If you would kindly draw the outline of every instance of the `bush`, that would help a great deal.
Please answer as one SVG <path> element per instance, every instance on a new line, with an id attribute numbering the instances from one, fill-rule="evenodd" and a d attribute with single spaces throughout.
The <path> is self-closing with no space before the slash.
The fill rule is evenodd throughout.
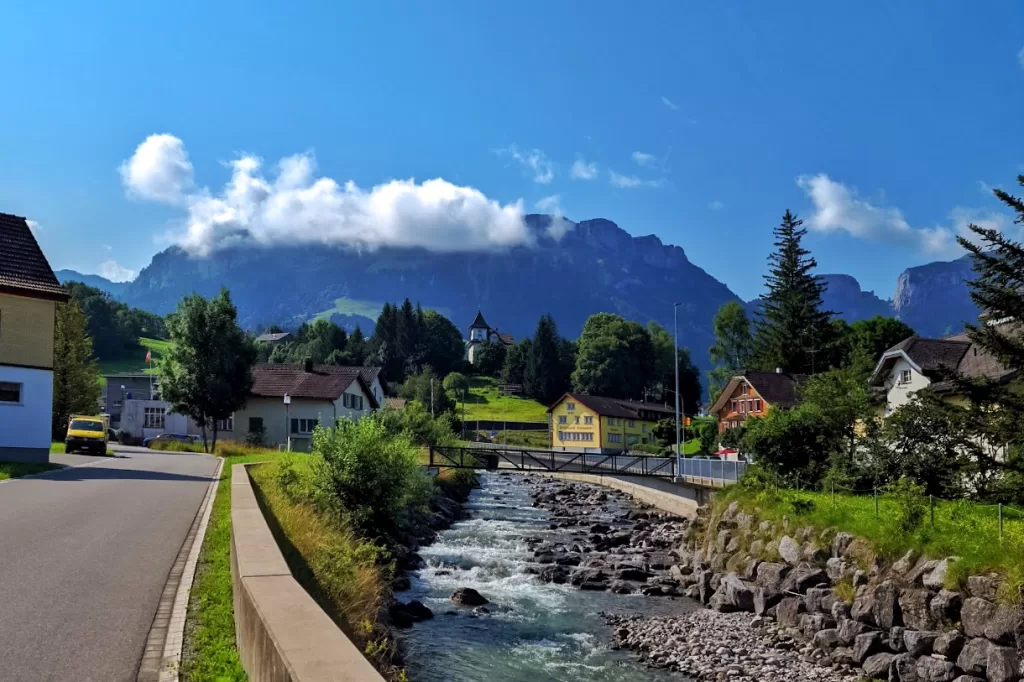
<path id="1" fill-rule="evenodd" d="M 205 452 L 201 443 L 174 441 L 151 441 L 149 448 L 154 450 L 172 452 L 180 452 L 201 453 Z"/>
<path id="2" fill-rule="evenodd" d="M 313 435 L 312 462 L 316 498 L 319 505 L 348 518 L 354 528 L 371 536 L 392 535 L 397 528 L 401 513 L 406 507 L 424 505 L 429 496 L 430 482 L 419 463 L 418 451 L 406 434 L 389 432 L 384 419 L 376 414 L 354 422 L 342 418 L 334 429 L 317 428 Z"/>
<path id="3" fill-rule="evenodd" d="M 456 439 L 454 421 L 451 413 L 442 413 L 435 418 L 431 418 L 430 414 L 422 405 L 415 403 L 409 403 L 402 409 L 384 409 L 376 413 L 376 418 L 380 419 L 386 431 L 390 434 L 395 435 L 404 434 L 413 444 L 421 446 L 436 446 L 453 445 Z"/>

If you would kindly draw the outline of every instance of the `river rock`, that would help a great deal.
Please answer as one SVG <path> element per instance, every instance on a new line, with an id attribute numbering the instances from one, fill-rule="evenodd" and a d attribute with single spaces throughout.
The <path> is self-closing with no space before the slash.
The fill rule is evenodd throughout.
<path id="1" fill-rule="evenodd" d="M 876 625 L 874 615 L 875 601 L 874 592 L 866 585 L 861 585 L 856 591 L 854 601 L 851 608 L 851 617 L 860 622 L 869 625 Z"/>
<path id="2" fill-rule="evenodd" d="M 903 640 L 907 652 L 916 657 L 927 655 L 932 653 L 934 643 L 939 636 L 939 633 L 914 630 L 906 630 L 903 634 Z"/>
<path id="3" fill-rule="evenodd" d="M 769 562 L 763 562 L 757 568 L 756 581 L 758 585 L 771 588 L 780 589 L 783 581 L 789 573 L 790 567 L 784 564 Z"/>
<path id="4" fill-rule="evenodd" d="M 566 567 L 559 565 L 550 565 L 541 569 L 538 575 L 541 580 L 548 583 L 561 584 L 568 582 L 570 574 Z"/>
<path id="5" fill-rule="evenodd" d="M 643 582 L 654 575 L 653 574 L 638 568 L 625 568 L 618 571 L 617 576 L 619 580 L 629 580 Z"/>
<path id="6" fill-rule="evenodd" d="M 939 591 L 931 601 L 929 608 L 933 619 L 938 623 L 943 624 L 948 624 L 959 622 L 961 618 L 962 598 L 960 593 L 943 589 Z"/>
<path id="7" fill-rule="evenodd" d="M 920 557 L 913 567 L 905 576 L 905 580 L 907 584 L 912 585 L 922 584 L 922 580 L 925 575 L 931 573 L 939 563 L 937 560 Z"/>
<path id="8" fill-rule="evenodd" d="M 987 682 L 981 678 L 968 675 L 961 675 L 952 682 Z"/>
<path id="9" fill-rule="evenodd" d="M 782 559 L 792 566 L 795 566 L 801 562 L 802 558 L 802 551 L 799 543 L 788 535 L 784 535 L 780 540 L 778 549 L 779 555 Z"/>
<path id="10" fill-rule="evenodd" d="M 888 673 L 890 665 L 895 657 L 892 653 L 877 653 L 868 657 L 861 665 L 867 678 L 884 678 L 888 679 Z"/>
<path id="11" fill-rule="evenodd" d="M 893 564 L 891 570 L 898 575 L 904 576 L 912 570 L 917 560 L 918 555 L 916 551 L 911 549 L 902 557 Z"/>
<path id="12" fill-rule="evenodd" d="M 929 656 L 925 656 L 918 659 L 917 664 L 917 674 L 919 679 L 923 682 L 951 682 L 956 676 L 956 669 L 953 663 Z"/>
<path id="13" fill-rule="evenodd" d="M 809 612 L 814 612 L 831 613 L 831 607 L 834 601 L 831 587 L 822 587 L 809 588 L 806 592 L 805 599 L 806 607 Z"/>
<path id="14" fill-rule="evenodd" d="M 917 670 L 917 659 L 908 653 L 903 653 L 896 656 L 892 661 L 890 665 L 889 678 L 889 682 L 920 682 Z"/>
<path id="15" fill-rule="evenodd" d="M 831 557 L 826 563 L 826 573 L 830 580 L 837 582 L 843 579 L 846 573 L 848 564 L 842 559 L 838 557 Z"/>
<path id="16" fill-rule="evenodd" d="M 783 582 L 782 589 L 785 592 L 795 592 L 803 595 L 810 588 L 828 584 L 828 578 L 824 571 L 820 569 L 802 566 L 794 569 L 789 574 Z"/>
<path id="17" fill-rule="evenodd" d="M 952 630 L 944 633 L 937 637 L 933 644 L 933 649 L 934 653 L 941 655 L 950 660 L 956 661 L 965 644 L 966 640 L 962 633 L 956 630 Z"/>
<path id="18" fill-rule="evenodd" d="M 877 632 L 871 632 L 858 635 L 854 638 L 853 649 L 853 659 L 854 663 L 861 665 L 868 657 L 877 652 L 881 651 L 883 647 L 881 634 Z"/>
<path id="19" fill-rule="evenodd" d="M 874 587 L 874 606 L 872 611 L 876 625 L 882 629 L 889 630 L 892 626 L 903 624 L 897 594 L 897 588 L 891 580 L 887 580 Z"/>
<path id="20" fill-rule="evenodd" d="M 993 602 L 997 600 L 998 595 L 1003 583 L 1003 579 L 997 574 L 988 574 L 986 575 L 979 575 L 969 576 L 967 580 L 967 592 L 969 596 L 985 599 Z"/>
<path id="21" fill-rule="evenodd" d="M 1014 682 L 1020 678 L 1020 663 L 1017 650 L 1012 647 L 991 645 L 988 651 L 986 670 L 986 676 L 989 682 Z"/>
<path id="22" fill-rule="evenodd" d="M 967 641 L 957 659 L 957 666 L 967 674 L 977 676 L 984 677 L 988 661 L 988 650 L 991 645 L 985 638 L 979 637 Z"/>
<path id="23" fill-rule="evenodd" d="M 754 598 L 752 586 L 744 582 L 736 573 L 730 573 L 724 577 L 717 593 L 723 595 L 725 604 L 735 610 L 753 612 L 754 610 Z M 719 607 L 717 610 L 723 610 Z"/>
<path id="24" fill-rule="evenodd" d="M 891 651 L 898 653 L 907 652 L 907 647 L 903 639 L 907 628 L 901 626 L 894 626 L 889 631 L 888 641 L 885 643 Z"/>
<path id="25" fill-rule="evenodd" d="M 776 608 L 776 619 L 780 627 L 796 627 L 799 625 L 800 615 L 805 612 L 805 605 L 803 599 L 799 597 L 784 597 L 779 602 Z"/>
<path id="26" fill-rule="evenodd" d="M 850 619 L 839 621 L 839 634 L 841 643 L 848 646 L 853 644 L 857 636 L 868 632 L 868 626 L 863 623 Z"/>
<path id="27" fill-rule="evenodd" d="M 985 625 L 984 632 L 986 638 L 995 643 L 1003 645 L 1017 645 L 1019 635 L 1022 634 L 1022 613 L 1020 607 L 1016 605 L 1001 605 L 997 606 L 994 612 L 989 618 Z"/>
<path id="28" fill-rule="evenodd" d="M 392 624 L 396 627 L 402 628 L 409 627 L 414 623 L 430 619 L 434 617 L 433 612 L 421 602 L 416 599 L 406 603 L 398 602 L 392 605 L 389 609 L 389 614 Z"/>
<path id="29" fill-rule="evenodd" d="M 923 577 L 922 581 L 925 587 L 927 587 L 938 590 L 944 587 L 949 567 L 956 559 L 955 557 L 949 557 L 938 562 L 934 569 Z"/>
<path id="30" fill-rule="evenodd" d="M 987 623 L 994 617 L 996 610 L 996 605 L 989 601 L 975 596 L 964 600 L 961 612 L 961 622 L 964 633 L 968 638 L 979 637 L 984 637 Z"/>
<path id="31" fill-rule="evenodd" d="M 834 535 L 831 545 L 831 548 L 833 557 L 840 558 L 844 556 L 850 544 L 854 538 L 852 534 L 845 532 L 839 532 Z"/>
<path id="32" fill-rule="evenodd" d="M 837 599 L 833 603 L 830 612 L 833 618 L 838 622 L 844 621 L 849 619 L 851 614 L 851 606 Z"/>
<path id="33" fill-rule="evenodd" d="M 901 592 L 899 598 L 899 605 L 903 620 L 908 627 L 918 630 L 933 630 L 937 624 L 932 614 L 930 607 L 934 594 L 928 589 L 908 588 Z"/>
<path id="34" fill-rule="evenodd" d="M 489 601 L 473 588 L 468 588 L 464 587 L 456 590 L 451 597 L 451 601 L 459 605 L 472 607 L 479 606 L 489 603 Z"/>
<path id="35" fill-rule="evenodd" d="M 835 648 L 839 643 L 839 633 L 838 629 L 832 628 L 828 628 L 814 633 L 813 638 L 813 642 L 816 647 L 825 650 L 830 650 Z"/>

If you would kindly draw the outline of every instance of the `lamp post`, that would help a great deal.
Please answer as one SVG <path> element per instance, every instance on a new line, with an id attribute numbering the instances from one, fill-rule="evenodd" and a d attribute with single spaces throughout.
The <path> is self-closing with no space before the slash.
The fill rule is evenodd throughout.
<path id="1" fill-rule="evenodd" d="M 679 371 L 678 354 L 679 350 L 678 339 L 678 326 L 677 315 L 679 303 L 677 301 L 673 306 L 674 336 L 675 386 L 675 415 L 676 437 L 676 476 L 679 477 L 681 470 L 681 461 L 680 410 L 679 377 Z"/>
<path id="2" fill-rule="evenodd" d="M 291 450 L 291 443 L 290 420 L 290 410 L 291 396 L 286 393 L 283 398 L 284 404 L 286 408 L 286 433 L 287 441 L 286 449 L 289 453 Z"/>

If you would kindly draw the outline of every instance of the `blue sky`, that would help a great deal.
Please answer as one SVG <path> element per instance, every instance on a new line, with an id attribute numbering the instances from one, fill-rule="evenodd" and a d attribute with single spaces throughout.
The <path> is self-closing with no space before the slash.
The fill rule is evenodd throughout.
<path id="1" fill-rule="evenodd" d="M 772 228 L 787 207 L 799 213 L 812 229 L 807 241 L 823 272 L 846 272 L 887 298 L 904 267 L 959 255 L 951 239 L 972 218 L 1016 230 L 984 187 L 1009 187 L 1024 163 L 1024 6 L 1010 1 L 987 3 L 984 13 L 963 2 L 620 3 L 529 2 L 211 3 L 54 3 L 40 1 L 0 7 L 0 58 L 7 98 L 0 110 L 0 211 L 28 215 L 53 266 L 127 276 L 147 265 L 153 253 L 176 241 L 205 254 L 243 225 L 267 243 L 362 239 L 372 243 L 417 243 L 435 248 L 501 248 L 517 241 L 517 214 L 555 207 L 570 219 L 609 217 L 634 235 L 653 233 L 685 248 L 689 258 L 748 299 L 760 293 Z"/>

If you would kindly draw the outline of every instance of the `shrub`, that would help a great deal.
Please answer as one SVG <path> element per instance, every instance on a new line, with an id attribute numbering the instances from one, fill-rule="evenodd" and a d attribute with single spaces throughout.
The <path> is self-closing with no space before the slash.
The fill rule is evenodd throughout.
<path id="1" fill-rule="evenodd" d="M 348 518 L 355 528 L 371 536 L 390 535 L 396 530 L 401 512 L 405 507 L 424 504 L 429 493 L 429 480 L 419 463 L 418 451 L 405 433 L 389 433 L 381 416 L 373 415 L 354 422 L 342 418 L 334 429 L 317 428 L 313 435 L 312 460 L 315 492 L 318 504 Z"/>

